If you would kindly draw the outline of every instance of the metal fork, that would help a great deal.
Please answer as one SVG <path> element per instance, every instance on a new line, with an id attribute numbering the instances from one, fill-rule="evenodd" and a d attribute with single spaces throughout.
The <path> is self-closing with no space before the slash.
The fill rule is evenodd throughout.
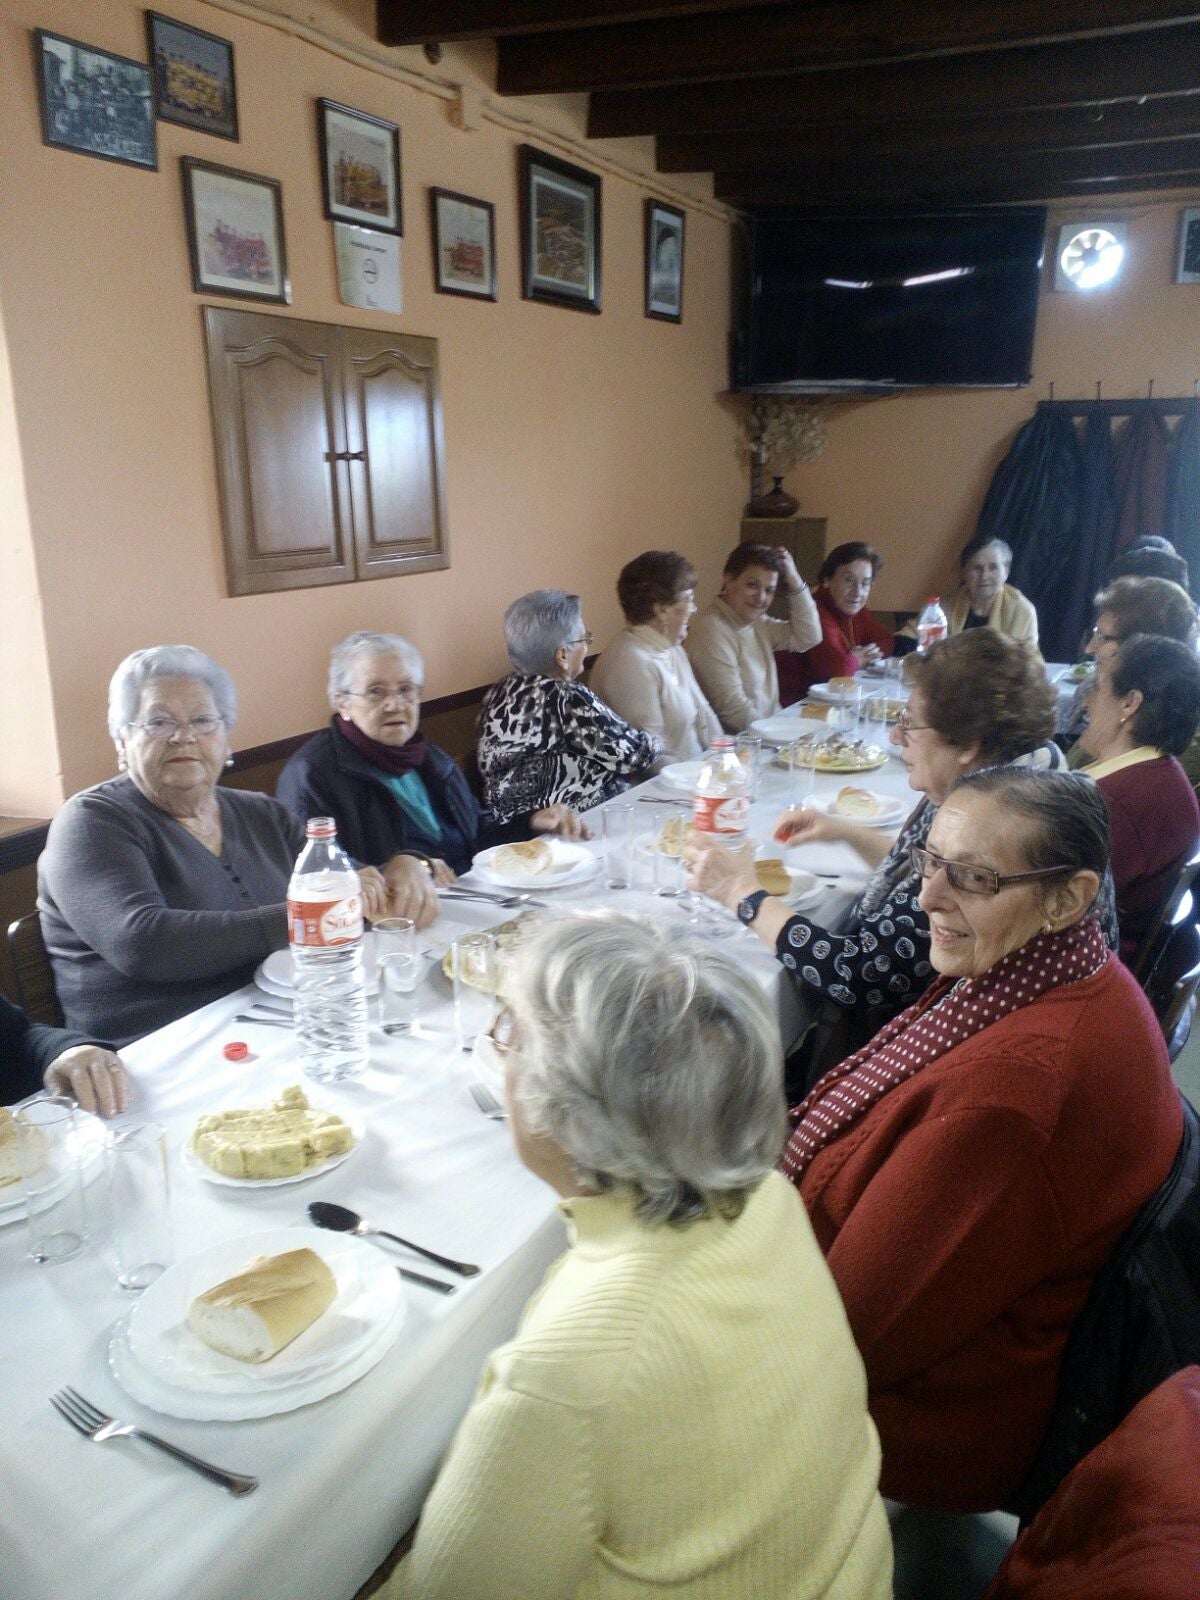
<path id="1" fill-rule="evenodd" d="M 529 906 L 544 907 L 546 903 L 536 899 L 527 893 L 521 893 L 510 895 L 498 895 L 474 889 L 443 888 L 438 891 L 440 897 L 450 899 L 471 899 L 493 903 L 504 908 L 522 907 Z"/>
<path id="2" fill-rule="evenodd" d="M 506 1113 L 503 1107 L 488 1088 L 483 1084 L 477 1081 L 469 1081 L 468 1088 L 470 1093 L 477 1106 L 486 1117 L 495 1120 L 506 1120 Z"/>
<path id="3" fill-rule="evenodd" d="M 149 1432 L 105 1415 L 70 1387 L 65 1387 L 50 1397 L 50 1402 L 63 1418 L 80 1433 L 97 1443 L 119 1437 L 138 1438 L 153 1445 L 235 1496 L 252 1493 L 258 1486 L 258 1478 L 228 1472 L 193 1455 Z"/>

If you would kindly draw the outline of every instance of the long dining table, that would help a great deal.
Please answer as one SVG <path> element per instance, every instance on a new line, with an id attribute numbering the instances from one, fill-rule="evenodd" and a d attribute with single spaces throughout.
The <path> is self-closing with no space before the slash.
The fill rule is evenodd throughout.
<path id="1" fill-rule="evenodd" d="M 413 1523 L 490 1350 L 512 1335 L 526 1301 L 567 1242 L 552 1192 L 519 1164 L 503 1122 L 484 1116 L 469 1093 L 469 1065 L 455 1038 L 450 985 L 432 961 L 420 992 L 422 1037 L 388 1038 L 372 1022 L 368 1070 L 355 1081 L 317 1085 L 305 1081 L 290 1028 L 234 1020 L 263 995 L 248 986 L 175 1022 L 123 1051 L 136 1088 L 136 1111 L 167 1129 L 176 1261 L 218 1242 L 281 1228 L 297 1229 L 297 1245 L 313 1238 L 305 1206 L 318 1198 L 344 1203 L 377 1225 L 483 1269 L 447 1296 L 405 1283 L 405 1316 L 394 1344 L 366 1375 L 336 1394 L 282 1414 L 237 1421 L 195 1421 L 162 1414 L 130 1398 L 109 1369 L 109 1344 L 130 1310 L 109 1254 L 103 1173 L 84 1190 L 92 1236 L 80 1257 L 58 1265 L 34 1266 L 26 1257 L 25 1225 L 0 1226 L 0 1597 L 13 1600 L 295 1600 L 300 1595 L 349 1600 Z M 181 1159 L 197 1116 L 229 1104 L 262 1105 L 297 1082 L 316 1104 L 360 1121 L 366 1133 L 351 1159 L 298 1185 L 240 1190 L 208 1182 Z M 237 1500 L 133 1440 L 91 1443 L 69 1428 L 48 1402 L 67 1383 L 113 1416 L 148 1427 L 196 1454 L 260 1481 L 257 1491 Z M 724 912 L 708 926 L 738 965 L 774 999 L 786 1043 L 799 1027 L 794 984 L 763 943 Z M 820 898 L 806 913 L 827 924 L 845 912 L 866 878 L 863 863 L 841 844 L 804 847 L 800 864 L 822 873 Z M 681 904 L 644 886 L 609 890 L 601 862 L 596 877 L 575 887 L 538 892 L 554 912 L 605 906 L 679 918 Z M 805 787 L 803 778 L 764 762 L 751 815 L 750 835 L 767 842 L 777 812 Z M 462 931 L 491 926 L 513 914 L 486 902 L 446 901 L 427 937 L 436 952 Z M 891 753 L 884 767 L 852 778 L 818 773 L 812 789 L 824 797 L 850 781 L 905 802 L 914 800 L 903 768 Z M 626 794 L 641 833 L 652 834 L 672 793 L 660 778 Z M 403 1249 L 374 1245 L 404 1267 L 446 1277 Z M 227 1061 L 223 1046 L 238 1039 L 250 1046 L 248 1060 Z"/>

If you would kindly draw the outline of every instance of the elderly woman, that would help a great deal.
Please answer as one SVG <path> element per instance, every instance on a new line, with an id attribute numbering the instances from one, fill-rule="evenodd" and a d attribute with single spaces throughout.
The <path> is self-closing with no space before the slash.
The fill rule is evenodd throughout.
<path id="1" fill-rule="evenodd" d="M 435 886 L 468 869 L 476 851 L 504 837 L 524 837 L 529 830 L 577 837 L 587 832 L 570 808 L 556 804 L 521 818 L 505 836 L 498 833 L 493 817 L 480 809 L 453 757 L 418 733 L 424 665 L 418 650 L 396 634 L 359 631 L 342 640 L 332 651 L 328 689 L 333 715 L 330 726 L 305 743 L 290 759 L 278 778 L 277 797 L 300 824 L 309 816 L 328 815 L 337 820 L 339 842 L 356 860 L 380 869 L 396 914 L 410 916 L 423 928 L 437 917 Z"/>
<path id="2" fill-rule="evenodd" d="M 862 1369 L 840 1305 L 801 1208 L 773 1166 L 783 1136 L 778 1025 L 762 994 L 727 957 L 688 934 L 634 917 L 591 915 L 548 924 L 520 954 L 493 1037 L 506 1067 L 511 1132 L 520 1160 L 558 1193 L 571 1241 L 509 1343 L 495 1351 L 424 1510 L 414 1547 L 388 1594 L 436 1600 L 560 1600 L 570 1596 L 678 1596 L 682 1600 L 761 1600 L 763 1596 L 881 1600 L 891 1594 L 891 1548 L 877 1488 L 877 1440 L 866 1416 Z"/>
<path id="3" fill-rule="evenodd" d="M 486 802 L 499 823 L 558 804 L 585 810 L 624 791 L 630 780 L 648 772 L 662 751 L 655 737 L 621 720 L 588 688 L 578 681 L 592 636 L 584 625 L 580 597 L 552 589 L 534 591 L 511 603 L 503 622 L 508 652 L 514 670 L 487 693 L 479 719 L 477 760 Z"/>
<path id="4" fill-rule="evenodd" d="M 1088 763 L 1079 770 L 1096 782 L 1108 805 L 1112 845 L 1111 850 L 1122 958 L 1132 964 L 1147 932 L 1182 867 L 1200 845 L 1200 810 L 1190 781 L 1177 758 L 1189 746 L 1200 724 L 1200 663 L 1193 649 L 1172 639 L 1134 634 L 1098 665 L 1087 699 L 1087 724 L 1079 744 Z"/>
<path id="5" fill-rule="evenodd" d="M 698 758 L 721 732 L 721 724 L 702 692 L 682 645 L 695 605 L 696 571 L 681 554 L 650 550 L 627 564 L 618 577 L 617 593 L 627 624 L 596 661 L 590 680 L 593 690 L 626 721 L 661 740 L 664 761 L 677 762 Z"/>
<path id="6" fill-rule="evenodd" d="M 0 1106 L 42 1091 L 73 1097 L 84 1110 L 108 1117 L 125 1112 L 129 1103 L 129 1085 L 122 1062 L 108 1047 L 77 1032 L 32 1022 L 22 1010 L 0 996 Z"/>
<path id="7" fill-rule="evenodd" d="M 1012 550 L 1003 540 L 991 539 L 983 543 L 970 542 L 960 555 L 960 587 L 950 603 L 947 615 L 949 633 L 953 635 L 966 630 L 987 626 L 1009 637 L 1036 646 L 1038 641 L 1037 613 L 1029 600 L 1007 582 L 1012 563 Z"/>
<path id="8" fill-rule="evenodd" d="M 692 886 L 729 906 L 763 940 L 806 991 L 854 1014 L 843 1020 L 846 1039 L 859 1042 L 920 994 L 931 980 L 928 923 L 918 904 L 920 878 L 911 856 L 912 847 L 923 845 L 939 806 L 961 776 L 984 767 L 1016 762 L 1050 768 L 1063 765 L 1061 753 L 1051 741 L 1055 722 L 1055 697 L 1034 650 L 986 629 L 939 642 L 908 665 L 911 697 L 891 736 L 912 788 L 923 797 L 894 840 L 877 829 L 816 810 L 788 811 L 776 823 L 776 838 L 791 844 L 839 840 L 849 844 L 874 871 L 862 894 L 834 932 L 790 909 L 758 887 L 751 844 L 734 853 L 697 841 L 688 844 Z"/>
<path id="9" fill-rule="evenodd" d="M 884 560 L 875 547 L 857 540 L 836 546 L 825 558 L 818 572 L 819 585 L 814 596 L 821 628 L 821 640 L 801 656 L 789 651 L 777 655 L 781 703 L 791 705 L 813 684 L 838 676 L 851 676 L 863 668 L 895 652 L 895 637 L 877 620 L 867 606 L 871 589 Z"/>
<path id="10" fill-rule="evenodd" d="M 727 732 L 743 732 L 753 721 L 773 715 L 781 709 L 774 650 L 801 652 L 816 644 L 822 635 L 815 603 L 788 550 L 744 541 L 731 552 L 725 564 L 720 595 L 692 621 L 685 647 L 700 686 Z M 788 620 L 771 619 L 767 613 L 781 581 L 788 601 Z"/>
<path id="11" fill-rule="evenodd" d="M 190 646 L 163 646 L 134 652 L 118 666 L 109 687 L 108 722 L 122 774 L 70 798 L 53 820 L 38 868 L 40 921 L 67 1025 L 122 1045 L 243 985 L 263 958 L 287 945 L 286 889 L 305 832 L 276 801 L 257 793 L 216 786 L 229 757 L 229 735 L 236 720 L 236 692 L 227 672 L 208 657 Z M 386 908 L 386 890 L 376 873 L 361 876 L 368 912 Z"/>
<path id="12" fill-rule="evenodd" d="M 929 1510 L 967 1511 L 1002 1506 L 1027 1472 L 1049 1418 L 1067 1334 L 1117 1239 L 1166 1177 L 1181 1139 L 1182 1115 L 1161 1031 L 1134 979 L 1109 951 L 1092 909 L 1108 857 L 1107 818 L 1098 790 L 1076 775 L 1005 767 L 967 776 L 942 803 L 925 846 L 913 849 L 938 977 L 923 997 L 818 1083 L 792 1115 L 794 1128 L 781 1165 L 799 1190 L 843 1298 L 868 1374 L 871 1410 L 883 1443 L 883 1492 Z"/>

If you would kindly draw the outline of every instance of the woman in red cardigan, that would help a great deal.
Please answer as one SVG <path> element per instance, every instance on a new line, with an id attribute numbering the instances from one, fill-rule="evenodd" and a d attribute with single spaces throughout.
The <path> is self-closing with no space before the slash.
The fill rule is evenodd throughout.
<path id="1" fill-rule="evenodd" d="M 1183 1121 L 1161 1032 L 1136 982 L 1108 950 L 1092 909 L 1108 858 L 1107 820 L 1101 795 L 1081 777 L 1007 767 L 965 777 L 942 805 L 924 848 L 914 848 L 938 977 L 921 999 L 819 1082 L 798 1108 L 782 1166 L 798 1187 L 839 1288 L 867 1370 L 871 1411 L 883 1443 L 882 1491 L 913 1506 L 968 1512 L 1004 1505 L 1028 1469 L 1050 1414 L 1065 1338 L 1114 1242 L 1169 1172 Z"/>
<path id="2" fill-rule="evenodd" d="M 1138 633 L 1124 640 L 1113 655 L 1099 661 L 1085 704 L 1087 724 L 1078 742 L 1089 763 L 1078 770 L 1096 782 L 1108 805 L 1111 837 L 1111 861 L 1115 887 L 1122 959 L 1132 965 L 1164 899 L 1171 893 L 1181 868 L 1200 844 L 1200 812 L 1192 785 L 1177 757 L 1188 748 L 1200 722 L 1200 662 L 1192 648 L 1173 639 Z"/>
<path id="3" fill-rule="evenodd" d="M 819 586 L 813 594 L 822 630 L 821 641 L 802 654 L 789 651 L 776 652 L 781 705 L 793 704 L 814 683 L 824 682 L 835 676 L 851 676 L 862 667 L 893 653 L 895 637 L 882 626 L 867 607 L 871 587 L 884 561 L 878 551 L 866 543 L 855 541 L 838 545 L 827 555 L 818 572 Z"/>

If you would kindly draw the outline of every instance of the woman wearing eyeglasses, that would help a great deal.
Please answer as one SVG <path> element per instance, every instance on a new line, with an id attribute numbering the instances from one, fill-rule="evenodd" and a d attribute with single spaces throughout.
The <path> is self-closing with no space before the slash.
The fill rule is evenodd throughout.
<path id="1" fill-rule="evenodd" d="M 328 815 L 337 821 L 339 843 L 354 859 L 379 869 L 390 893 L 392 913 L 410 916 L 423 928 L 437 917 L 436 886 L 467 870 L 477 849 L 505 838 L 525 837 L 529 830 L 575 837 L 586 835 L 587 830 L 569 806 L 553 805 L 517 819 L 506 834 L 499 833 L 490 814 L 481 810 L 453 757 L 418 732 L 424 664 L 415 646 L 397 635 L 359 630 L 340 642 L 331 653 L 329 699 L 334 712 L 329 728 L 315 735 L 288 761 L 277 783 L 277 796 L 301 824 L 309 816 Z"/>
<path id="2" fill-rule="evenodd" d="M 1108 820 L 1099 791 L 1079 776 L 1007 767 L 967 776 L 942 803 L 924 846 L 912 847 L 937 977 L 922 998 L 821 1079 L 796 1109 L 782 1168 L 797 1186 L 841 1293 L 868 1375 L 871 1411 L 882 1438 L 882 1492 L 914 1506 L 943 1511 L 981 1510 L 1006 1504 L 1029 1467 L 1052 1408 L 1063 1345 L 1096 1275 L 1126 1226 L 1167 1175 L 1182 1133 L 1181 1110 L 1161 1032 L 1136 982 L 1108 949 L 1094 909 L 1108 861 Z"/>
<path id="3" fill-rule="evenodd" d="M 663 751 L 660 739 L 626 722 L 579 681 L 593 637 L 584 624 L 580 597 L 557 590 L 536 590 L 520 597 L 509 606 L 504 619 L 506 646 L 514 670 L 490 689 L 480 713 L 477 760 L 487 805 L 500 823 L 557 804 L 586 810 L 624 791 L 631 780 L 647 774 Z"/>
<path id="4" fill-rule="evenodd" d="M 387 1600 L 652 1600 L 881 1600 L 891 1594 L 891 1547 L 877 1486 L 878 1444 L 866 1412 L 862 1365 L 802 1207 L 774 1166 L 785 1131 L 777 1022 L 758 985 L 722 952 L 684 931 L 634 917 L 592 914 L 547 923 L 517 955 L 492 1039 L 504 1061 L 510 1132 L 522 1164 L 556 1192 L 570 1245 L 530 1302 L 514 1337 L 490 1355 L 480 1387 L 426 1500 L 413 1548 L 384 1592 Z"/>
<path id="5" fill-rule="evenodd" d="M 190 646 L 163 646 L 134 652 L 119 665 L 109 685 L 108 722 L 122 774 L 68 799 L 51 824 L 46 848 L 39 862 L 39 913 L 67 1026 L 120 1046 L 249 982 L 258 961 L 287 944 L 286 889 L 305 831 L 277 801 L 257 793 L 217 785 L 229 757 L 229 734 L 236 720 L 236 693 L 228 672 Z M 368 915 L 386 910 L 387 891 L 378 872 L 359 874 Z"/>
<path id="6" fill-rule="evenodd" d="M 837 840 L 849 844 L 873 871 L 862 894 L 834 930 L 790 910 L 758 888 L 751 845 L 735 853 L 691 843 L 692 886 L 729 906 L 776 954 L 809 996 L 826 1000 L 843 1013 L 837 1032 L 843 1052 L 863 1042 L 885 1021 L 920 995 L 932 978 L 927 921 L 918 904 L 919 881 L 910 859 L 911 846 L 923 844 L 938 807 L 960 776 L 984 767 L 1017 762 L 1050 768 L 1063 765 L 1062 754 L 1051 741 L 1055 724 L 1055 697 L 1035 651 L 992 630 L 980 628 L 938 643 L 924 656 L 912 657 L 907 671 L 912 695 L 891 739 L 912 788 L 923 797 L 894 839 L 877 829 L 816 810 L 785 811 L 776 824 L 775 838 L 790 844 Z"/>

